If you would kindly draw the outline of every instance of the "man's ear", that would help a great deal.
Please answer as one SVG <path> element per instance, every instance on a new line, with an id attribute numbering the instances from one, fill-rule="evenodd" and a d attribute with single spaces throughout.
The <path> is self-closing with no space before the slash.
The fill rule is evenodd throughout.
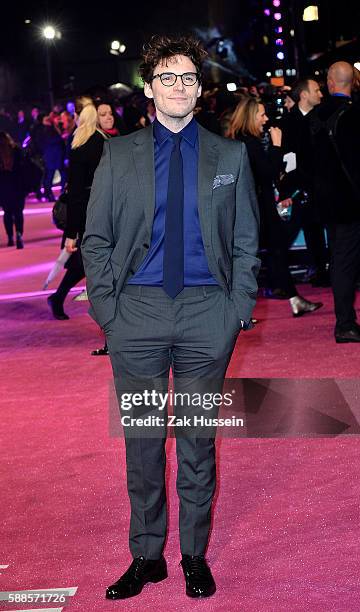
<path id="1" fill-rule="evenodd" d="M 148 98 L 153 99 L 153 94 L 151 86 L 151 84 L 145 82 L 144 85 L 144 95 Z"/>
<path id="2" fill-rule="evenodd" d="M 202 93 L 202 87 L 203 86 L 199 85 L 197 95 L 198 99 L 201 95 Z"/>

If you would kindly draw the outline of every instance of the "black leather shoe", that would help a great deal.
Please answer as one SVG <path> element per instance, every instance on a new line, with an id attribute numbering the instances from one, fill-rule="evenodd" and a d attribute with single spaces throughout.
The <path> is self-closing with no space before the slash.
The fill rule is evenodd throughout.
<path id="1" fill-rule="evenodd" d="M 294 317 L 298 317 L 303 315 L 307 313 L 310 313 L 315 311 L 323 306 L 323 302 L 311 302 L 307 300 L 301 296 L 295 296 L 289 299 L 292 312 Z"/>
<path id="2" fill-rule="evenodd" d="M 9 236 L 8 239 L 8 241 L 7 246 L 10 247 L 14 246 L 14 241 L 13 237 Z"/>
<path id="3" fill-rule="evenodd" d="M 109 354 L 109 352 L 107 344 L 105 344 L 103 348 L 96 349 L 91 352 L 91 355 L 94 356 L 108 356 Z"/>
<path id="4" fill-rule="evenodd" d="M 47 301 L 55 319 L 60 320 L 68 320 L 69 316 L 64 312 L 62 303 L 60 303 L 56 298 L 54 293 L 47 298 Z"/>
<path id="5" fill-rule="evenodd" d="M 181 563 L 186 582 L 186 594 L 190 597 L 195 598 L 208 597 L 214 594 L 216 590 L 216 586 L 210 569 L 203 555 L 196 556 L 184 555 L 183 554 Z"/>
<path id="6" fill-rule="evenodd" d="M 16 238 L 16 248 L 19 249 L 23 249 L 24 247 L 23 238 L 22 240 L 22 235 L 18 232 L 17 231 Z"/>
<path id="7" fill-rule="evenodd" d="M 360 327 L 356 324 L 352 329 L 345 331 L 335 331 L 335 339 L 336 343 L 353 343 L 360 342 Z"/>
<path id="8" fill-rule="evenodd" d="M 106 598 L 112 600 L 129 598 L 138 595 L 142 590 L 145 584 L 149 582 L 156 583 L 168 578 L 166 561 L 163 556 L 158 560 L 148 560 L 141 556 L 135 558 L 126 572 L 120 578 L 117 582 L 107 588 L 106 593 Z"/>

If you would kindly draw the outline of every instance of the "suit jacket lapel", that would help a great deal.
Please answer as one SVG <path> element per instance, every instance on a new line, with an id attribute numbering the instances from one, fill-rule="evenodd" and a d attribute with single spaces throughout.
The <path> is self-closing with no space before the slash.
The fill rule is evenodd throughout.
<path id="1" fill-rule="evenodd" d="M 153 128 L 150 126 L 137 132 L 134 138 L 133 156 L 140 188 L 140 192 L 143 202 L 146 225 L 148 230 L 150 241 L 152 232 L 155 204 L 155 178 L 154 153 Z"/>
<path id="2" fill-rule="evenodd" d="M 198 203 L 199 215 L 204 245 L 211 243 L 211 204 L 213 192 L 213 182 L 216 172 L 218 163 L 219 153 L 217 145 L 210 132 L 198 125 L 199 143 L 198 183 Z"/>

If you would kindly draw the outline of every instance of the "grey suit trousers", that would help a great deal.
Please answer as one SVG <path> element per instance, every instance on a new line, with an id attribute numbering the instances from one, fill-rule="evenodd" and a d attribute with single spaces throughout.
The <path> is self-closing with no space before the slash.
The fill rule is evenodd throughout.
<path id="1" fill-rule="evenodd" d="M 139 405 L 125 411 L 122 406 L 122 394 L 129 391 L 138 392 L 145 388 L 166 392 L 171 368 L 173 373 L 174 392 L 221 393 L 223 381 L 241 325 L 235 305 L 219 286 L 187 287 L 174 299 L 169 298 L 161 288 L 127 285 L 119 295 L 115 317 L 105 328 L 121 414 L 129 413 L 133 417 L 149 414 L 149 406 Z M 131 506 L 129 542 L 133 557 L 141 555 L 148 559 L 158 559 L 163 552 L 167 526 L 165 477 L 165 452 L 166 426 L 146 428 L 146 435 L 139 435 L 130 427 L 124 427 L 126 450 L 128 492 Z M 215 449 L 215 430 L 187 431 L 175 428 L 178 467 L 176 484 L 180 503 L 179 514 L 180 545 L 182 554 L 196 555 L 204 554 L 209 536 L 212 502 L 216 484 Z M 175 414 L 183 416 L 194 411 L 203 412 L 203 407 L 194 407 L 189 404 L 173 408 Z M 212 418 L 217 416 L 215 407 L 211 413 Z M 160 413 L 152 406 L 152 413 Z M 166 407 L 160 415 L 166 416 Z"/>

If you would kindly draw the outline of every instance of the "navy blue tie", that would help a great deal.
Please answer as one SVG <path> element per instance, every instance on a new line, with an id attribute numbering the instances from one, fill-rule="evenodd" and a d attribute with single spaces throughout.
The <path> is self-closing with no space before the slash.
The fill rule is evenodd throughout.
<path id="1" fill-rule="evenodd" d="M 164 255 L 163 262 L 163 289 L 171 298 L 175 298 L 182 290 L 184 286 L 184 224 L 183 219 L 184 197 L 183 164 L 180 148 L 180 144 L 182 136 L 179 134 L 172 134 L 174 146 L 170 159 L 167 200 L 165 224 Z"/>

